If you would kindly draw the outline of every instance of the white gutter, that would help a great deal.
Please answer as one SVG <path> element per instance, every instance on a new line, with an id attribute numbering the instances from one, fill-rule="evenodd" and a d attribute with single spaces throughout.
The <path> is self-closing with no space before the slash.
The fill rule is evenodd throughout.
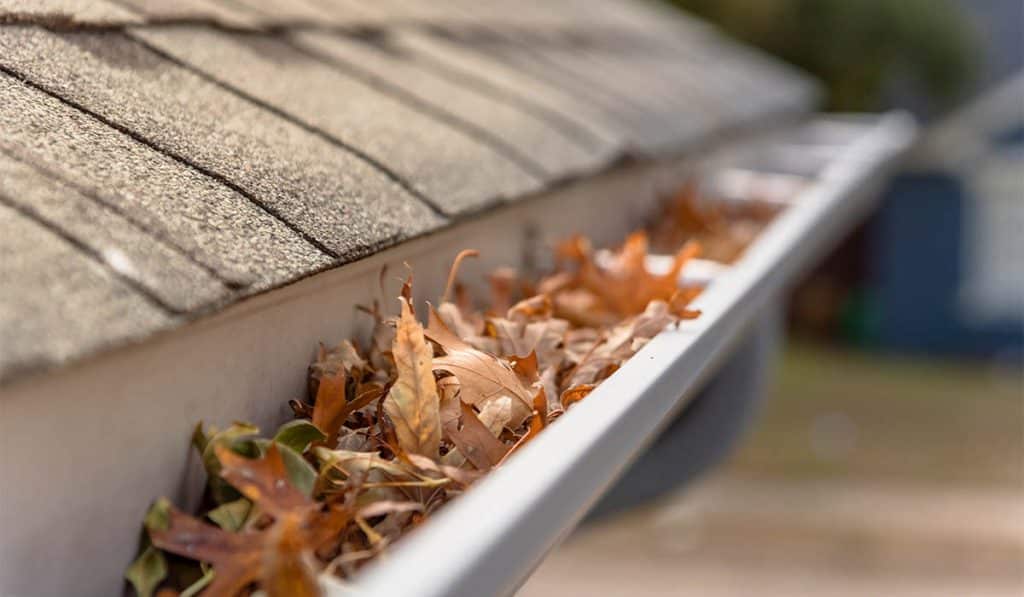
<path id="1" fill-rule="evenodd" d="M 757 239 L 738 263 L 716 278 L 694 306 L 704 311 L 701 317 L 659 335 L 589 396 L 501 467 L 366 570 L 352 587 L 331 579 L 325 581 L 329 595 L 417 596 L 430 597 L 446 595 L 474 597 L 512 593 L 530 574 L 551 548 L 564 538 L 639 452 L 702 385 L 750 322 L 806 268 L 863 217 L 870 207 L 878 187 L 896 157 L 908 148 L 915 129 L 905 115 L 895 114 L 862 124 L 864 135 L 837 153 L 836 158 Z"/>

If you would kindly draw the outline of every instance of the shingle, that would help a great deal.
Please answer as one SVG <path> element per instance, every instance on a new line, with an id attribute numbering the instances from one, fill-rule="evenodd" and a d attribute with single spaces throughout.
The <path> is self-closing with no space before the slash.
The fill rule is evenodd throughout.
<path id="1" fill-rule="evenodd" d="M 598 48 L 555 49 L 548 52 L 548 56 L 569 68 L 576 69 L 594 84 L 616 92 L 628 91 L 631 99 L 640 105 L 642 114 L 646 116 L 642 121 L 649 147 L 657 154 L 683 147 L 707 136 L 723 124 L 721 108 L 697 80 L 677 80 L 665 74 L 669 66 L 626 53 L 619 53 Z"/>
<path id="2" fill-rule="evenodd" d="M 369 2 L 362 0 L 307 0 L 331 14 L 334 22 L 339 25 L 378 28 L 388 28 L 409 24 L 404 15 L 396 15 L 393 9 L 389 7 L 387 2 L 380 0 Z"/>
<path id="3" fill-rule="evenodd" d="M 548 123 L 517 107 L 484 95 L 474 89 L 451 81 L 417 63 L 414 53 L 403 53 L 399 47 L 385 45 L 383 40 L 376 42 L 320 32 L 296 32 L 292 37 L 296 42 L 343 64 L 348 68 L 374 78 L 380 85 L 468 123 L 493 139 L 492 143 L 500 142 L 519 159 L 533 164 L 546 174 L 549 180 L 558 180 L 577 173 L 595 169 L 609 159 L 608 149 L 588 144 L 568 136 Z"/>
<path id="4" fill-rule="evenodd" d="M 725 125 L 734 125 L 748 122 L 764 115 L 765 109 L 772 106 L 781 82 L 777 76 L 767 75 L 765 71 L 771 66 L 765 60 L 752 57 L 738 60 L 735 54 L 736 45 L 718 36 L 704 32 L 689 35 L 675 34 L 650 35 L 643 46 L 635 52 L 635 59 L 642 61 L 661 72 L 664 80 L 672 85 L 692 87 L 696 83 L 701 91 L 716 105 Z M 707 76 L 711 71 L 716 75 Z"/>
<path id="5" fill-rule="evenodd" d="M 92 252 L 94 259 L 103 261 L 113 271 L 143 287 L 163 305 L 176 312 L 185 312 L 197 309 L 225 297 L 228 290 L 221 281 L 183 254 L 152 237 L 123 217 L 65 184 L 48 176 L 36 168 L 0 152 L 0 198 L 18 206 L 22 212 L 29 213 Z"/>
<path id="6" fill-rule="evenodd" d="M 265 20 L 243 7 L 222 3 L 215 0 L 118 0 L 146 17 L 146 22 L 177 21 L 196 21 L 215 22 L 229 27 L 250 28 L 257 28 L 265 24 Z"/>
<path id="7" fill-rule="evenodd" d="M 0 28 L 0 61 L 9 69 L 129 131 L 157 147 L 231 183 L 321 246 L 346 259 L 361 257 L 406 238 L 437 228 L 444 221 L 374 166 L 326 140 L 156 54 L 135 41 L 114 33 L 79 33 L 57 34 L 31 28 Z"/>
<path id="8" fill-rule="evenodd" d="M 331 259 L 239 194 L 212 179 L 111 128 L 92 117 L 6 75 L 0 74 L 0 143 L 24 160 L 48 169 L 78 188 L 88 189 L 97 199 L 159 238 L 182 249 L 224 279 L 239 284 L 253 284 L 251 291 L 275 286 L 330 264 Z"/>
<path id="9" fill-rule="evenodd" d="M 325 7 L 316 0 L 275 0 L 271 2 L 264 0 L 230 0 L 230 5 L 246 10 L 268 25 L 286 25 L 309 24 L 317 25 L 328 24 L 341 24 L 334 18 L 338 13 Z"/>
<path id="10" fill-rule="evenodd" d="M 595 143 L 611 152 L 620 151 L 628 142 L 628 129 L 603 112 L 572 94 L 562 87 L 556 86 L 505 64 L 483 53 L 448 41 L 441 37 L 415 31 L 398 31 L 393 34 L 394 42 L 406 51 L 415 53 L 419 60 L 428 61 L 455 76 L 462 76 L 471 84 L 523 101 L 557 118 L 566 120 L 570 125 L 586 132 L 595 139 Z"/>
<path id="11" fill-rule="evenodd" d="M 675 115 L 667 121 L 653 109 L 650 99 L 645 97 L 643 89 L 618 89 L 613 74 L 597 65 L 584 54 L 556 47 L 552 44 L 534 45 L 511 34 L 495 32 L 486 40 L 449 36 L 452 41 L 474 51 L 482 52 L 506 64 L 563 89 L 568 93 L 577 97 L 579 102 L 591 105 L 605 113 L 608 117 L 629 129 L 631 145 L 639 152 L 654 152 L 679 137 L 674 127 L 678 124 Z"/>
<path id="12" fill-rule="evenodd" d="M 74 246 L 10 207 L 0 203 L 0 280 L 5 281 L 0 286 L 0 382 L 25 372 L 61 363 L 68 359 L 126 342 L 170 325 L 174 319 L 109 273 L 104 267 L 79 251 Z"/>
<path id="13" fill-rule="evenodd" d="M 480 209 L 498 200 L 527 194 L 540 188 L 542 182 L 518 164 L 475 137 L 404 103 L 325 62 L 316 59 L 279 40 L 265 36 L 235 35 L 203 28 L 138 29 L 134 34 L 163 51 L 357 149 L 394 171 L 418 191 L 452 215 Z"/>
<path id="14" fill-rule="evenodd" d="M 117 24 L 140 23 L 141 19 L 133 12 L 106 0 L 0 0 L 0 21 L 31 22 L 44 24 L 69 25 L 81 23 L 96 24 Z"/>

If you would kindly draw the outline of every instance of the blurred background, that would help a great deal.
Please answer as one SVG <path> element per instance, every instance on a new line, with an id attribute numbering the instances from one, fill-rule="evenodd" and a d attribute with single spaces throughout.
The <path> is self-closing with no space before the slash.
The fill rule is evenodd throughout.
<path id="1" fill-rule="evenodd" d="M 910 110 L 923 126 L 920 142 L 885 192 L 876 213 L 793 291 L 785 318 L 786 348 L 769 372 L 770 388 L 739 445 L 720 465 L 682 486 L 661 483 L 627 508 L 606 505 L 545 562 L 520 594 L 532 597 L 579 595 L 1024 595 L 1024 105 L 1024 2 L 1017 0 L 676 0 L 673 4 L 817 76 L 825 85 L 828 111 Z M 654 450 L 625 479 L 641 485 L 647 470 L 671 471 L 671 451 Z"/>

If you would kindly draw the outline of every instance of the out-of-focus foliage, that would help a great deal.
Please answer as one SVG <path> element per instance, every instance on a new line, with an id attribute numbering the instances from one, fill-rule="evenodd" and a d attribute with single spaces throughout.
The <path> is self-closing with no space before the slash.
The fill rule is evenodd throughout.
<path id="1" fill-rule="evenodd" d="M 729 34 L 763 49 L 806 70 L 821 79 L 826 87 L 828 108 L 835 110 L 869 110 L 881 107 L 883 89 L 895 79 L 909 79 L 911 84 L 918 86 L 938 105 L 949 104 L 971 80 L 976 58 L 976 34 L 965 14 L 951 0 L 669 0 L 674 4 L 716 24 Z"/>

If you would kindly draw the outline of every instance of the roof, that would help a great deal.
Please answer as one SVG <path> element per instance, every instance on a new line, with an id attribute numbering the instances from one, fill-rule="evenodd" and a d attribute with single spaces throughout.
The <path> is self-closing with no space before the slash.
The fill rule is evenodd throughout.
<path id="1" fill-rule="evenodd" d="M 453 224 L 475 213 L 608 169 L 627 157 L 646 160 L 672 156 L 715 133 L 810 109 L 816 88 L 799 74 L 719 37 L 707 27 L 657 6 L 623 0 L 495 1 L 209 0 L 0 0 L 0 296 L 0 384 L 137 340 L 217 311 L 232 303 Z"/>

